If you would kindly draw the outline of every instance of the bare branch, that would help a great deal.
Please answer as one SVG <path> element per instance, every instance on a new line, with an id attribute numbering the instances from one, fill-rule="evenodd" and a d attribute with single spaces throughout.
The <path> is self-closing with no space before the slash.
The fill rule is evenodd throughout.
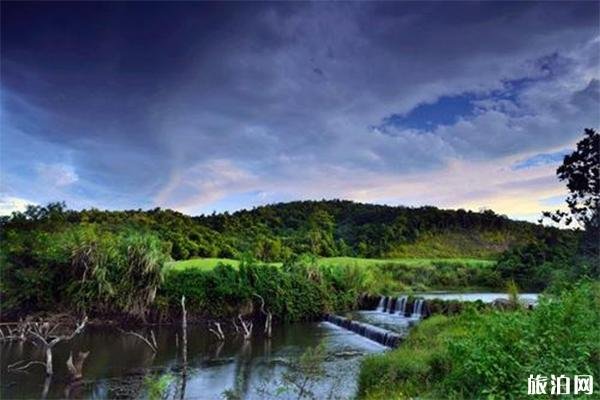
<path id="1" fill-rule="evenodd" d="M 158 352 L 157 351 L 157 347 L 156 347 L 146 338 L 142 335 L 136 332 L 130 331 L 125 331 L 121 329 L 118 330 L 122 332 L 122 333 L 132 335 L 138 338 L 144 342 L 147 346 L 151 348 L 154 353 Z"/>
<path id="2" fill-rule="evenodd" d="M 58 336 L 49 343 L 49 346 L 52 347 L 58 343 L 62 341 L 68 341 L 70 340 L 81 332 L 85 327 L 88 320 L 88 316 L 85 316 L 82 321 L 78 324 L 75 330 L 69 335 Z"/>
<path id="3" fill-rule="evenodd" d="M 215 324 L 216 329 L 209 328 L 209 331 L 213 333 L 217 338 L 219 341 L 223 341 L 225 340 L 225 336 L 222 330 L 221 326 L 219 322 L 213 322 L 214 326 Z"/>
<path id="4" fill-rule="evenodd" d="M 157 349 L 158 347 L 155 335 L 153 330 L 151 330 L 151 338 L 153 346 Z"/>
<path id="5" fill-rule="evenodd" d="M 40 365 L 45 367 L 47 365 L 43 362 L 39 361 L 31 361 L 26 364 L 22 366 L 18 366 L 18 365 L 26 362 L 23 360 L 21 360 L 7 366 L 7 370 L 16 371 L 21 371 L 26 369 L 34 365 Z"/>
<path id="6" fill-rule="evenodd" d="M 252 335 L 253 323 L 244 321 L 241 315 L 242 314 L 238 314 L 238 318 L 241 324 L 242 328 L 244 332 L 243 334 L 244 340 L 248 340 L 250 339 Z"/>
<path id="7" fill-rule="evenodd" d="M 272 316 L 271 312 L 267 312 L 265 309 L 265 303 L 264 298 L 256 293 L 252 294 L 257 297 L 261 300 L 261 313 L 265 315 L 265 321 L 264 332 L 269 339 L 272 335 Z"/>

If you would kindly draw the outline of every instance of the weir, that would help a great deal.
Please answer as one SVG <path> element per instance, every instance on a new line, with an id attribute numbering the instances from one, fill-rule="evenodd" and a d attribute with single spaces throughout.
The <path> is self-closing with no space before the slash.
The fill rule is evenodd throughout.
<path id="1" fill-rule="evenodd" d="M 402 296 L 397 298 L 395 309 L 395 313 L 401 316 L 404 316 L 406 312 L 406 305 L 408 298 L 407 296 Z"/>
<path id="2" fill-rule="evenodd" d="M 324 320 L 338 326 L 351 331 L 385 346 L 395 348 L 400 344 L 402 337 L 398 334 L 370 324 L 360 322 L 336 315 L 326 314 Z"/>
<path id="3" fill-rule="evenodd" d="M 407 314 L 408 296 L 404 295 L 396 298 L 381 296 L 376 310 L 377 312 L 388 313 L 400 316 L 401 317 L 408 317 L 412 319 L 421 319 L 423 316 L 426 299 L 415 299 L 412 305 L 412 311 Z"/>
<path id="4" fill-rule="evenodd" d="M 422 312 L 424 301 L 423 299 L 416 299 L 413 305 L 413 311 L 411 317 L 414 319 L 420 319 L 422 316 Z"/>

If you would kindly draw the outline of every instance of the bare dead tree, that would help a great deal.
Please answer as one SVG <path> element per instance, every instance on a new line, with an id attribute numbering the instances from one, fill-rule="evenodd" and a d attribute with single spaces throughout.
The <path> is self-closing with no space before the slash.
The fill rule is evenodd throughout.
<path id="1" fill-rule="evenodd" d="M 215 329 L 209 327 L 209 331 L 215 335 L 219 341 L 223 341 L 225 340 L 225 336 L 222 330 L 221 325 L 219 322 L 213 322 L 213 324 L 215 327 Z"/>
<path id="2" fill-rule="evenodd" d="M 187 314 L 185 306 L 185 296 L 182 296 L 181 302 L 182 310 L 182 334 L 183 356 L 183 361 L 185 366 L 187 366 Z"/>
<path id="3" fill-rule="evenodd" d="M 235 317 L 233 317 L 231 318 L 232 324 L 233 325 L 236 332 L 237 333 L 241 332 L 240 331 L 238 325 L 237 325 Z"/>
<path id="4" fill-rule="evenodd" d="M 82 321 L 77 324 L 74 330 L 68 333 L 61 335 L 55 334 L 59 327 L 64 326 L 59 323 L 53 324 L 48 321 L 41 323 L 34 323 L 30 325 L 30 328 L 27 332 L 27 336 L 32 339 L 32 342 L 40 346 L 44 349 L 46 356 L 46 375 L 51 376 L 53 373 L 53 367 L 52 362 L 53 358 L 52 353 L 53 348 L 60 342 L 69 341 L 82 332 L 86 325 L 88 320 L 88 316 L 85 316 Z"/>
<path id="5" fill-rule="evenodd" d="M 180 392 L 180 399 L 183 400 L 185 396 L 185 392 L 187 377 L 187 314 L 185 306 L 185 296 L 182 296 L 181 300 L 182 314 L 182 342 L 183 350 L 182 348 L 183 359 L 182 376 L 182 380 Z"/>
<path id="6" fill-rule="evenodd" d="M 244 321 L 241 314 L 238 314 L 238 318 L 241 324 L 242 332 L 243 330 L 243 337 L 245 341 L 250 340 L 252 336 L 253 324 L 251 321 L 249 322 Z"/>
<path id="7" fill-rule="evenodd" d="M 11 323 L 5 323 L 0 325 L 0 342 L 9 341 L 24 341 L 27 339 L 26 335 L 29 329 L 30 321 L 23 321 L 22 318 L 19 322 Z"/>
<path id="8" fill-rule="evenodd" d="M 71 351 L 66 364 L 71 377 L 70 382 L 65 386 L 64 395 L 65 399 L 76 398 L 82 398 L 82 390 L 83 384 L 82 380 L 83 376 L 83 365 L 90 353 L 89 351 L 85 352 L 78 352 L 78 353 L 74 360 L 72 352 Z"/>
<path id="9" fill-rule="evenodd" d="M 273 337 L 272 336 L 272 313 L 265 310 L 265 303 L 264 298 L 256 293 L 252 294 L 259 298 L 261 302 L 261 309 L 260 307 L 261 312 L 265 317 L 264 334 L 269 338 Z"/>
<path id="10" fill-rule="evenodd" d="M 80 352 L 79 351 L 74 361 L 72 352 L 70 352 L 70 355 L 66 363 L 68 370 L 71 375 L 72 381 L 80 380 L 83 376 L 82 369 L 83 371 L 83 365 L 85 361 L 89 355 L 89 351 L 87 352 Z"/>
<path id="11" fill-rule="evenodd" d="M 59 321 L 39 321 L 33 322 L 29 321 L 23 322 L 21 320 L 14 330 L 8 325 L 9 335 L 3 335 L 3 340 L 26 340 L 30 341 L 35 345 L 42 348 L 45 353 L 45 362 L 41 361 L 30 361 L 22 360 L 8 366 L 8 370 L 18 371 L 22 371 L 34 365 L 44 365 L 47 377 L 53 375 L 53 357 L 52 350 L 58 343 L 68 341 L 72 339 L 84 330 L 88 319 L 86 315 L 80 322 L 76 323 L 74 328 L 71 330 L 64 324 Z M 62 330 L 62 334 L 56 333 Z"/>

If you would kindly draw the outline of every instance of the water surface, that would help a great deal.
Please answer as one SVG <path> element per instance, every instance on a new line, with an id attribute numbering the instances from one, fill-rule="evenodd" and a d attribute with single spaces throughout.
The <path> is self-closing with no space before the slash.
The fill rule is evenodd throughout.
<path id="1" fill-rule="evenodd" d="M 383 346 L 326 322 L 287 325 L 274 328 L 273 339 L 257 337 L 248 342 L 230 338 L 221 344 L 203 327 L 193 326 L 188 327 L 188 364 L 183 399 L 221 399 L 227 391 L 233 398 L 252 399 L 279 398 L 284 399 L 297 398 L 297 393 L 292 390 L 296 381 L 303 381 L 303 377 L 293 372 L 300 356 L 309 348 L 322 344 L 324 349 L 323 374 L 317 379 L 311 379 L 307 387 L 317 398 L 348 398 L 354 396 L 360 360 L 365 355 L 386 350 Z M 124 335 L 113 329 L 88 328 L 83 334 L 69 343 L 59 344 L 54 351 L 54 363 L 55 373 L 49 387 L 48 398 L 91 398 L 95 399 L 145 397 L 148 385 L 145 381 L 148 376 L 160 376 L 167 373 L 173 377 L 168 389 L 169 398 L 181 398 L 183 383 L 181 371 L 180 330 L 176 327 L 160 327 L 155 329 L 159 349 L 156 355 L 135 336 Z M 13 342 L 0 345 L 1 398 L 40 398 L 44 389 L 45 378 L 41 366 L 34 366 L 29 373 L 7 372 L 7 365 L 22 359 L 42 359 L 42 352 L 28 343 Z M 68 384 L 65 364 L 70 351 L 87 350 L 91 351 L 84 368 L 84 383 L 77 387 Z M 284 373 L 292 377 L 292 381 L 284 379 Z"/>
<path id="2" fill-rule="evenodd" d="M 481 301 L 485 303 L 490 303 L 497 299 L 508 299 L 509 295 L 506 293 L 493 293 L 489 292 L 473 293 L 463 293 L 441 292 L 430 292 L 415 294 L 416 296 L 428 299 L 454 300 L 471 302 L 474 301 Z M 524 302 L 532 304 L 536 304 L 539 294 L 535 293 L 520 293 L 519 298 Z"/>

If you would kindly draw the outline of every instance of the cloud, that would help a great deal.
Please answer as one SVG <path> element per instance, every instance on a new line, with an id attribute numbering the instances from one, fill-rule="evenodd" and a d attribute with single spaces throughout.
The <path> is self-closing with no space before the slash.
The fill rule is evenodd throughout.
<path id="1" fill-rule="evenodd" d="M 25 211 L 28 205 L 35 205 L 36 203 L 30 201 L 25 199 L 15 197 L 5 196 L 0 196 L 0 216 L 10 215 L 14 212 L 20 212 Z"/>
<path id="2" fill-rule="evenodd" d="M 537 164 L 523 171 L 510 171 L 513 164 L 571 147 L 584 128 L 598 123 L 598 48 L 597 3 L 264 3 L 257 5 L 226 3 L 153 3 L 92 5 L 92 11 L 75 2 L 51 7 L 10 4 L 3 9 L 2 62 L 2 137 L 3 167 L 11 177 L 12 193 L 41 201 L 52 196 L 67 196 L 79 206 L 134 207 L 159 205 L 197 213 L 216 207 L 236 208 L 268 201 L 301 198 L 346 197 L 362 200 L 476 207 L 493 204 L 511 215 L 534 212 L 544 191 L 520 174 L 544 171 L 547 187 L 552 187 L 553 171 Z M 472 170 L 488 164 L 506 168 L 507 182 L 474 177 Z M 29 196 L 27 182 L 38 175 L 51 186 Z M 40 173 L 24 160 L 72 167 Z M 510 183 L 520 187 L 528 181 L 539 193 L 520 189 L 506 198 Z M 470 184 L 460 182 L 461 174 L 477 181 L 477 194 Z M 71 23 L 55 25 L 55 16 Z"/>
<path id="3" fill-rule="evenodd" d="M 39 163 L 36 169 L 39 176 L 45 184 L 56 187 L 61 187 L 68 186 L 78 181 L 78 176 L 72 167 L 67 165 L 58 163 L 54 164 L 49 164 Z"/>
<path id="4" fill-rule="evenodd" d="M 229 160 L 221 159 L 195 165 L 180 174 L 173 175 L 165 188 L 158 193 L 154 201 L 156 205 L 169 207 L 184 212 L 192 212 L 202 208 L 218 200 L 227 195 L 232 195 L 250 190 L 258 185 L 258 181 L 252 174 L 237 166 Z"/>

